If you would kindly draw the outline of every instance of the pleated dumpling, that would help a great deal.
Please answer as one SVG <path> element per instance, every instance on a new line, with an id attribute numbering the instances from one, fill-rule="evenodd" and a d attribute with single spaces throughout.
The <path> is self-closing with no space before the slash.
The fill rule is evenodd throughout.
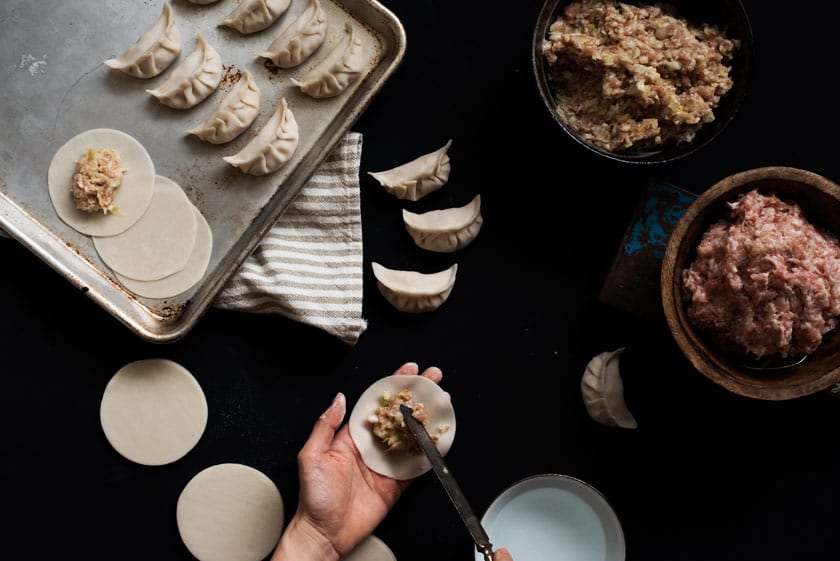
<path id="1" fill-rule="evenodd" d="M 623 382 L 620 375 L 619 366 L 619 357 L 626 348 L 622 347 L 613 351 L 601 353 L 592 358 L 586 367 L 581 380 L 581 391 L 586 410 L 595 421 L 607 426 L 635 429 L 638 425 L 635 419 L 628 409 L 624 400 Z"/>
<path id="2" fill-rule="evenodd" d="M 155 97 L 163 104 L 176 109 L 184 109 L 192 107 L 204 100 L 218 88 L 222 78 L 222 65 L 221 58 L 217 51 L 205 41 L 203 37 L 199 32 L 195 50 L 180 63 L 166 80 L 156 88 L 147 92 Z"/>
<path id="3" fill-rule="evenodd" d="M 319 0 L 311 0 L 309 5 L 297 18 L 292 24 L 282 31 L 280 35 L 273 41 L 265 51 L 257 53 L 258 56 L 271 60 L 279 68 L 290 68 L 300 65 L 318 49 L 324 42 L 328 27 L 326 14 L 319 4 Z"/>
<path id="4" fill-rule="evenodd" d="M 237 154 L 222 158 L 229 164 L 240 169 L 244 172 L 253 175 L 263 175 L 274 172 L 281 167 L 292 157 L 299 143 L 299 132 L 297 123 L 291 110 L 289 109 L 285 98 L 283 98 L 274 114 L 255 137 Z"/>
<path id="5" fill-rule="evenodd" d="M 373 261 L 372 266 L 379 290 L 388 302 L 399 311 L 410 313 L 420 313 L 433 311 L 441 306 L 448 298 L 453 288 L 457 271 L 457 263 L 447 269 L 439 272 L 426 274 L 414 271 L 396 270 L 387 268 Z"/>
<path id="6" fill-rule="evenodd" d="M 390 193 L 400 199 L 415 201 L 440 188 L 447 183 L 451 168 L 448 150 L 452 143 L 451 138 L 443 147 L 436 151 L 422 156 L 392 169 L 380 172 L 367 172 L 372 176 Z"/>
<path id="7" fill-rule="evenodd" d="M 222 20 L 219 25 L 232 28 L 244 34 L 251 34 L 269 27 L 286 12 L 292 0 L 242 0 L 239 5 Z"/>
<path id="8" fill-rule="evenodd" d="M 355 29 L 348 20 L 345 24 L 345 33 L 342 39 L 333 48 L 328 55 L 299 80 L 292 78 L 292 82 L 308 95 L 314 98 L 327 98 L 336 96 L 343 92 L 349 85 L 359 78 L 367 61 L 361 39 L 356 34 Z"/>
<path id="9" fill-rule="evenodd" d="M 214 3 L 218 1 L 219 0 L 189 0 L 190 3 L 195 4 L 202 5 L 206 5 Z"/>
<path id="10" fill-rule="evenodd" d="M 476 195 L 468 205 L 416 214 L 404 209 L 403 214 L 404 223 L 408 232 L 419 247 L 431 251 L 448 253 L 456 251 L 470 244 L 478 234 L 483 223 L 483 218 L 480 211 L 481 207 L 480 195 Z"/>
<path id="11" fill-rule="evenodd" d="M 108 66 L 131 76 L 144 79 L 156 76 L 169 67 L 181 51 L 181 35 L 173 16 L 171 4 L 167 2 L 163 5 L 162 13 L 156 21 L 136 42 L 117 58 L 108 59 L 104 63 Z"/>
<path id="12" fill-rule="evenodd" d="M 258 115 L 261 93 L 253 75 L 245 69 L 236 84 L 224 98 L 215 111 L 199 126 L 186 132 L 196 136 L 201 139 L 214 144 L 220 144 L 228 142 L 237 137 L 249 127 Z"/>

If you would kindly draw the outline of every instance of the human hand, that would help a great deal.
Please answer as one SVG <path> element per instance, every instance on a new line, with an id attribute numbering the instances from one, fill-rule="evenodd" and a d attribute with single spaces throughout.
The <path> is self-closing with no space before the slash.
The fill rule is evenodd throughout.
<path id="1" fill-rule="evenodd" d="M 495 550 L 493 554 L 493 561 L 513 561 L 512 557 L 506 548 L 500 548 Z"/>
<path id="2" fill-rule="evenodd" d="M 394 479 L 378 474 L 367 467 L 353 441 L 346 424 L 339 429 L 346 413 L 346 398 L 339 392 L 330 406 L 317 420 L 309 437 L 298 455 L 300 490 L 298 507 L 275 551 L 272 561 L 325 561 L 336 560 L 347 554 L 376 528 L 397 501 L 410 482 Z M 419 368 L 416 363 L 406 363 L 394 373 L 402 375 L 419 375 Z M 442 378 L 442 371 L 436 367 L 429 367 L 421 374 L 438 384 Z"/>

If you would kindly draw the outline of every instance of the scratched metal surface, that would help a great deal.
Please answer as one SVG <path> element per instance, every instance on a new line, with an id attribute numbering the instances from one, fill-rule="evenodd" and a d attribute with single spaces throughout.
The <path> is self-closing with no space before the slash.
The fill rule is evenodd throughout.
<path id="1" fill-rule="evenodd" d="M 403 58 L 406 34 L 396 16 L 374 0 L 320 0 L 331 23 L 325 44 L 297 69 L 271 71 L 253 53 L 267 46 L 308 4 L 308 0 L 293 0 L 287 12 L 269 29 L 248 36 L 217 25 L 238 3 L 226 0 L 202 7 L 182 0 L 172 1 L 176 23 L 182 34 L 182 53 L 165 73 L 148 80 L 131 78 L 105 66 L 102 61 L 120 55 L 159 18 L 164 1 L 4 0 L 0 5 L 0 65 L 5 77 L 0 83 L 0 119 L 7 132 L 0 136 L 0 226 L 144 339 L 166 343 L 183 337 L 212 303 L 216 293 L 261 240 L 322 161 L 352 125 Z M 145 145 L 155 164 L 156 172 L 179 183 L 208 220 L 214 235 L 213 253 L 204 280 L 182 295 L 164 300 L 139 298 L 124 290 L 98 256 L 90 238 L 67 227 L 56 215 L 47 191 L 47 170 L 54 152 L 68 139 L 86 129 L 105 127 L 126 131 Z M 163 82 L 175 66 L 194 49 L 198 31 L 216 49 L 231 72 L 248 68 L 255 76 L 262 93 L 260 112 L 250 129 L 227 145 L 207 144 L 184 132 L 202 121 L 213 111 L 230 86 L 227 81 L 209 98 L 190 110 L 174 110 L 162 105 L 145 91 Z M 281 98 L 285 97 L 300 127 L 301 142 L 292 159 L 276 173 L 261 177 L 247 176 L 221 159 L 237 152 L 272 114 Z M 349 19 L 360 33 L 370 62 L 362 78 L 337 98 L 314 100 L 299 91 L 289 79 L 301 76 L 327 54 Z"/>

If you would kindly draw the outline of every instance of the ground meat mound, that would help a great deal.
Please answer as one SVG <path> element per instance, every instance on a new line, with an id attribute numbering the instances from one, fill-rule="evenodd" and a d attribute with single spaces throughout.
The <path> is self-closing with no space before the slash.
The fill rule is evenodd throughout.
<path id="1" fill-rule="evenodd" d="M 714 120 L 714 111 L 723 95 L 732 88 L 731 60 L 738 45 L 715 26 L 692 23 L 678 16 L 675 8 L 670 4 L 632 5 L 611 0 L 581 0 L 566 5 L 561 16 L 552 24 L 542 46 L 543 56 L 550 66 L 548 77 L 554 88 L 559 116 L 573 131 L 585 140 L 608 151 L 619 152 L 632 148 L 649 148 L 672 142 L 691 141 L 703 125 Z"/>
<path id="2" fill-rule="evenodd" d="M 798 205 L 780 200 L 777 196 L 752 190 L 730 204 L 730 218 L 715 223 L 702 237 L 693 263 L 683 273 L 683 282 L 689 302 L 687 311 L 689 320 L 700 330 L 711 334 L 719 341 L 755 358 L 770 357 L 788 358 L 813 352 L 820 344 L 825 333 L 836 326 L 840 312 L 840 244 L 835 236 L 810 224 Z"/>

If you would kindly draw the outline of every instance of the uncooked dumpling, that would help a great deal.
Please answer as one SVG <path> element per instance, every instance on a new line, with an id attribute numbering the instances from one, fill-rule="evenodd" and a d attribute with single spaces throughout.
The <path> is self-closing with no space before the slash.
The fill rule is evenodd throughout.
<path id="1" fill-rule="evenodd" d="M 322 45 L 325 39 L 328 26 L 326 14 L 320 5 L 318 0 L 311 0 L 309 5 L 290 26 L 285 29 L 269 46 L 265 51 L 260 52 L 256 55 L 268 59 L 279 68 L 291 68 L 297 66 L 303 62 Z"/>
<path id="2" fill-rule="evenodd" d="M 597 355 L 588 363 L 581 381 L 581 387 L 582 395 L 587 411 L 593 419 L 602 424 L 609 426 L 633 429 L 637 428 L 637 422 L 626 406 L 623 394 L 623 384 L 619 369 L 619 355 L 626 349 L 622 347 L 614 351 L 601 353 Z"/>
<path id="3" fill-rule="evenodd" d="M 222 158 L 228 163 L 251 175 L 263 175 L 274 172 L 285 164 L 293 155 L 298 145 L 299 139 L 299 132 L 297 123 L 291 110 L 290 110 L 284 97 L 274 114 L 255 137 L 241 150 L 237 154 Z"/>
<path id="4" fill-rule="evenodd" d="M 234 28 L 244 34 L 250 34 L 267 28 L 273 24 L 289 7 L 291 0 L 241 0 L 240 4 L 218 25 Z"/>
<path id="5" fill-rule="evenodd" d="M 150 28 L 127 50 L 123 54 L 116 58 L 106 60 L 105 65 L 137 78 L 150 78 L 156 76 L 168 68 L 181 51 L 181 35 L 175 23 L 170 3 L 166 2 L 163 7 L 162 13 L 154 25 Z"/>
<path id="6" fill-rule="evenodd" d="M 326 57 L 299 80 L 292 78 L 292 82 L 308 95 L 316 99 L 334 97 L 341 93 L 360 76 L 366 62 L 362 41 L 357 35 L 355 29 L 348 20 L 345 25 L 345 34 L 342 40 L 337 43 Z"/>
<path id="7" fill-rule="evenodd" d="M 55 153 L 48 169 L 48 186 L 50 198 L 59 217 L 65 223 L 79 232 L 93 236 L 109 236 L 119 234 L 133 226 L 145 213 L 152 199 L 155 189 L 155 166 L 145 147 L 131 135 L 115 129 L 97 128 L 81 132 L 64 143 Z M 77 162 L 89 149 L 109 148 L 116 151 L 123 167 L 127 170 L 121 185 L 116 191 L 114 197 L 115 211 L 109 214 L 84 212 L 76 208 L 73 199 L 71 185 Z"/>
<path id="8" fill-rule="evenodd" d="M 199 126 L 186 132 L 196 136 L 201 139 L 214 144 L 220 144 L 228 142 L 237 137 L 249 127 L 258 115 L 261 94 L 254 77 L 248 70 L 244 70 L 236 84 L 224 98 L 216 110 Z"/>
<path id="9" fill-rule="evenodd" d="M 451 138 L 443 147 L 436 151 L 419 157 L 411 161 L 386 171 L 378 172 L 367 172 L 372 176 L 390 193 L 400 199 L 416 201 L 430 193 L 439 189 L 447 183 L 451 168 L 448 150 L 452 143 Z"/>
<path id="10" fill-rule="evenodd" d="M 480 195 L 476 195 L 471 202 L 464 206 L 440 210 L 435 210 L 419 214 L 403 209 L 403 218 L 408 232 L 419 247 L 436 252 L 454 252 L 470 244 L 478 234 L 483 223 L 483 219 L 480 210 L 481 203 Z"/>
<path id="11" fill-rule="evenodd" d="M 222 62 L 219 53 L 198 33 L 196 49 L 180 63 L 166 81 L 154 89 L 146 91 L 155 97 L 163 104 L 176 109 L 186 109 L 196 105 L 205 99 L 216 90 L 222 80 Z"/>
<path id="12" fill-rule="evenodd" d="M 217 2 L 219 0 L 189 0 L 189 2 L 194 4 L 201 5 L 206 5 Z"/>
<path id="13" fill-rule="evenodd" d="M 373 261 L 372 266 L 379 290 L 390 304 L 400 311 L 411 313 L 419 313 L 433 311 L 442 305 L 448 298 L 453 288 L 457 271 L 457 263 L 445 270 L 429 274 L 411 271 L 389 269 Z"/>

